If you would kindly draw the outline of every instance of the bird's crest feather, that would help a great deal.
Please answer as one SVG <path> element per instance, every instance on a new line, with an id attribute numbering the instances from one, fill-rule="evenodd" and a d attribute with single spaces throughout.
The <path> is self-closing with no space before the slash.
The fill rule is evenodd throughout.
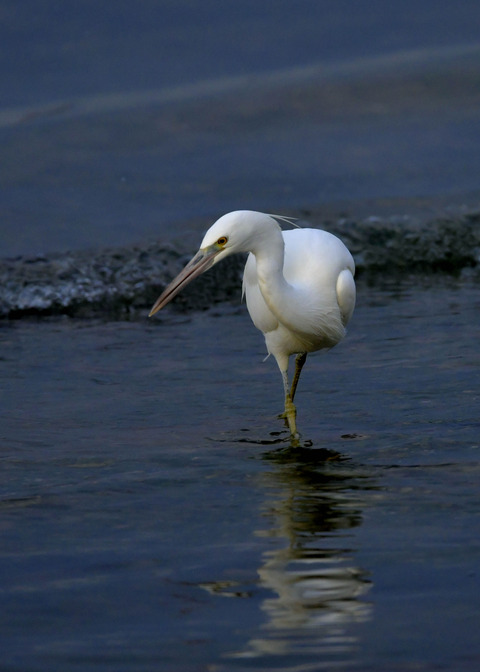
<path id="1" fill-rule="evenodd" d="M 269 216 L 277 220 L 282 221 L 293 226 L 297 228 L 302 228 L 300 225 L 296 223 L 297 218 L 288 216 L 284 216 L 280 215 L 267 213 L 268 215 Z"/>

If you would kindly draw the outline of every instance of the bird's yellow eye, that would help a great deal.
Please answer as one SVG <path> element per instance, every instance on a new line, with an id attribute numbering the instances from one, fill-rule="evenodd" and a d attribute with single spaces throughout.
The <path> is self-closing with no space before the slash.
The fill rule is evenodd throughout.
<path id="1" fill-rule="evenodd" d="M 228 242 L 228 238 L 224 236 L 222 237 L 220 237 L 217 241 L 217 245 L 221 246 L 222 247 Z"/>

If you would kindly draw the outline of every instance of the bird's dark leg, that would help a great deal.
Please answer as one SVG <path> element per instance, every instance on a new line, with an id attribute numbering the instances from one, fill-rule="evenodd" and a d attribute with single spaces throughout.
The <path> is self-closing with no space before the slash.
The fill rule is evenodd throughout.
<path id="1" fill-rule="evenodd" d="M 290 392 L 290 397 L 292 402 L 293 402 L 297 386 L 303 366 L 304 366 L 307 356 L 306 352 L 297 355 L 295 362 L 295 371 Z"/>
<path id="2" fill-rule="evenodd" d="M 296 408 L 293 402 L 289 388 L 287 372 L 282 371 L 282 375 L 283 379 L 285 395 L 285 410 L 283 416 L 285 419 L 290 431 L 292 441 L 298 441 L 299 435 L 296 425 Z"/>

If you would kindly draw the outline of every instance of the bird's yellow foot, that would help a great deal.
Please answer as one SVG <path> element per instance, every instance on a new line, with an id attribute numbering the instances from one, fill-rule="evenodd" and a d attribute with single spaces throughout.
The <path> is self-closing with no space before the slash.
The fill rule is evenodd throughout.
<path id="1" fill-rule="evenodd" d="M 290 396 L 291 395 L 287 395 L 285 401 L 285 410 L 282 415 L 285 419 L 290 431 L 292 441 L 298 441 L 300 436 L 297 430 L 296 423 L 296 408 Z"/>

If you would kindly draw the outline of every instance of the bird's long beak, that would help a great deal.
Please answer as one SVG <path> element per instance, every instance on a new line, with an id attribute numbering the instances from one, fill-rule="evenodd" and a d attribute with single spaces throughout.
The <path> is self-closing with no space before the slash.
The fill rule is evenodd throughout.
<path id="1" fill-rule="evenodd" d="M 209 247 L 199 251 L 169 285 L 165 289 L 153 306 L 149 314 L 149 318 L 157 312 L 173 299 L 181 290 L 195 278 L 208 269 L 213 265 L 215 257 L 221 250 L 217 247 Z"/>

